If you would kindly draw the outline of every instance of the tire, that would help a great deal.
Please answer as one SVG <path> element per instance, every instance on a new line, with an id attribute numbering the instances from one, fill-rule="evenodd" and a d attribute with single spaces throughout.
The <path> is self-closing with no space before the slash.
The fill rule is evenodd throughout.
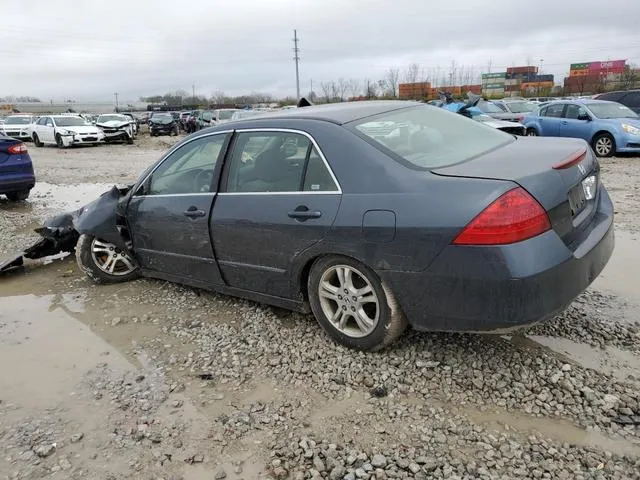
<path id="1" fill-rule="evenodd" d="M 57 147 L 60 148 L 65 148 L 63 143 L 62 138 L 60 134 L 56 134 L 55 138 Z"/>
<path id="2" fill-rule="evenodd" d="M 29 196 L 30 194 L 30 190 L 21 190 L 23 191 L 12 192 L 6 193 L 7 198 L 11 201 L 14 202 L 22 201 L 26 200 Z"/>
<path id="3" fill-rule="evenodd" d="M 375 272 L 366 266 L 350 258 L 339 256 L 327 256 L 319 259 L 312 265 L 308 281 L 309 302 L 315 317 L 324 330 L 340 344 L 353 349 L 375 351 L 384 348 L 401 336 L 407 326 L 407 321 L 389 288 L 383 284 Z M 350 292 L 345 296 L 344 288 Z M 370 301 L 361 302 L 362 297 Z"/>
<path id="4" fill-rule="evenodd" d="M 606 133 L 600 133 L 594 137 L 592 143 L 592 147 L 594 151 L 598 157 L 611 157 L 616 152 L 615 140 L 610 134 Z"/>
<path id="5" fill-rule="evenodd" d="M 41 142 L 37 134 L 34 133 L 33 136 L 33 141 L 36 147 L 42 147 L 44 146 L 43 142 Z"/>
<path id="6" fill-rule="evenodd" d="M 528 128 L 526 132 L 526 136 L 538 136 L 538 132 L 533 128 Z"/>
<path id="7" fill-rule="evenodd" d="M 138 278 L 139 274 L 139 270 L 135 261 L 126 253 L 121 251 L 111 244 L 100 240 L 91 235 L 82 234 L 80 237 L 76 246 L 76 258 L 79 268 L 90 278 L 96 283 L 101 284 L 107 284 L 127 282 Z M 109 273 L 108 270 L 113 261 L 114 273 Z M 131 265 L 126 265 L 127 260 Z"/>
<path id="8" fill-rule="evenodd" d="M 132 145 L 134 142 L 133 138 L 131 137 L 127 137 L 126 143 L 129 145 Z"/>

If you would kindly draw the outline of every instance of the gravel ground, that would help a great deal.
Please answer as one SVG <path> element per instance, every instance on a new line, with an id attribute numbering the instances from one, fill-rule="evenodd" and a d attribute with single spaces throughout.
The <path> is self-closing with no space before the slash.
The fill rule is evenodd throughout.
<path id="1" fill-rule="evenodd" d="M 525 478 L 592 479 L 640 479 L 640 291 L 617 279 L 636 264 L 613 260 L 598 281 L 557 318 L 510 336 L 493 336 L 409 333 L 389 349 L 376 354 L 353 352 L 331 342 L 311 317 L 155 280 L 141 280 L 123 285 L 95 286 L 80 273 L 71 257 L 43 265 L 29 265 L 25 272 L 0 279 L 0 361 L 5 366 L 0 381 L 0 478 L 17 479 L 264 479 L 502 479 Z M 136 146 L 113 146 L 60 151 L 53 148 L 31 149 L 41 185 L 27 204 L 13 205 L 0 199 L 0 254 L 8 254 L 35 239 L 31 231 L 44 216 L 84 202 L 113 182 L 129 183 L 175 139 L 142 137 Z M 615 202 L 620 238 L 615 255 L 637 251 L 635 235 L 640 224 L 636 178 L 640 171 L 639 158 L 617 158 L 603 161 L 603 179 Z"/>

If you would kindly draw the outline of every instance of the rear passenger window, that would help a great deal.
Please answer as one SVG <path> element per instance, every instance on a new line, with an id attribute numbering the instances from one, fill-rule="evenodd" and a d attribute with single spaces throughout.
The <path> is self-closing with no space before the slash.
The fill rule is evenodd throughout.
<path id="1" fill-rule="evenodd" d="M 310 154 L 305 177 L 303 190 L 306 191 L 331 192 L 338 191 L 338 188 L 331 174 L 323 160 L 317 151 L 315 147 L 313 147 Z"/>
<path id="2" fill-rule="evenodd" d="M 543 115 L 543 116 L 548 117 L 560 118 L 562 115 L 564 108 L 565 104 L 561 104 L 557 105 L 549 105 L 546 109 Z"/>

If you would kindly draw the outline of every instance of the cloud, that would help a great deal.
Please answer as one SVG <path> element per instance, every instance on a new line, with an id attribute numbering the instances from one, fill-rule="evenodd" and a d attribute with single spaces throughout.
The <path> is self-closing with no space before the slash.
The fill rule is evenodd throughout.
<path id="1" fill-rule="evenodd" d="M 0 61 L 3 65 L 0 95 L 34 95 L 47 99 L 110 100 L 116 90 L 126 100 L 183 88 L 190 91 L 193 83 L 201 95 L 221 90 L 233 95 L 261 90 L 284 96 L 295 94 L 295 71 L 293 63 L 293 28 L 299 29 L 301 56 L 300 68 L 302 92 L 319 82 L 341 78 L 381 78 L 389 67 L 403 68 L 416 61 L 427 71 L 444 75 L 453 61 L 479 74 L 491 63 L 493 72 L 529 61 L 560 77 L 567 74 L 569 63 L 624 58 L 640 63 L 636 19 L 640 17 L 640 3 L 623 0 L 608 0 L 606 10 L 597 0 L 583 0 L 577 9 L 573 2 L 539 0 L 533 5 L 517 5 L 511 1 L 496 0 L 481 2 L 462 0 L 440 4 L 407 0 L 275 0 L 215 1 L 207 0 L 139 2 L 118 0 L 98 2 L 59 0 L 55 2 L 26 2 L 3 13 L 3 27 L 0 31 Z"/>

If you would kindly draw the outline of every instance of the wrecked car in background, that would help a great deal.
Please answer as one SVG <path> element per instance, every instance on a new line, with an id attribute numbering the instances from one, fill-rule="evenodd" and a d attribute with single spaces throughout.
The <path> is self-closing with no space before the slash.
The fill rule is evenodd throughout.
<path id="1" fill-rule="evenodd" d="M 104 114 L 99 116 L 96 122 L 96 126 L 101 129 L 104 134 L 104 139 L 106 143 L 125 142 L 133 145 L 135 133 L 135 122 L 131 117 L 119 114 Z"/>
<path id="2" fill-rule="evenodd" d="M 184 139 L 148 168 L 132 187 L 112 189 L 87 206 L 47 222 L 40 243 L 4 263 L 4 269 L 18 266 L 24 259 L 75 249 L 78 266 L 97 283 L 121 282 L 145 275 L 312 314 L 326 332 L 345 347 L 374 351 L 392 343 L 410 325 L 422 331 L 505 331 L 543 320 L 566 308 L 602 272 L 614 248 L 613 205 L 600 179 L 599 163 L 584 140 L 516 137 L 439 108 L 413 102 L 391 101 L 365 101 L 304 108 L 241 120 L 202 131 Z"/>
<path id="3" fill-rule="evenodd" d="M 31 159 L 26 145 L 20 140 L 0 134 L 0 195 L 3 194 L 11 201 L 19 201 L 27 199 L 31 190 L 35 185 L 35 175 Z"/>
<path id="4" fill-rule="evenodd" d="M 76 145 L 95 145 L 103 142 L 105 138 L 104 133 L 97 127 L 89 123 L 82 117 L 76 114 L 70 115 L 66 114 L 64 115 L 48 115 L 40 117 L 32 127 L 32 139 L 37 147 L 41 147 L 48 144 L 56 145 L 60 148 L 70 147 Z"/>
<path id="5" fill-rule="evenodd" d="M 31 140 L 33 123 L 38 119 L 35 116 L 26 114 L 16 114 L 14 115 L 10 115 L 4 119 L 3 123 L 0 127 L 0 135 L 4 135 L 25 141 Z"/>
<path id="6" fill-rule="evenodd" d="M 158 112 L 154 112 L 149 121 L 149 129 L 151 137 L 164 134 L 171 135 L 178 135 L 179 131 L 178 124 L 174 117 L 171 113 Z"/>

